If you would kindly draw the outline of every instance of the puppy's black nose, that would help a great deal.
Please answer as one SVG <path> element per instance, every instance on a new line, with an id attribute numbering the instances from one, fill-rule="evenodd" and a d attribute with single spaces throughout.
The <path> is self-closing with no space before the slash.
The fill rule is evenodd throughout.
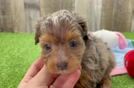
<path id="1" fill-rule="evenodd" d="M 59 62 L 61 63 L 57 63 L 57 68 L 60 70 L 66 70 L 68 65 L 68 63 L 66 62 Z"/>

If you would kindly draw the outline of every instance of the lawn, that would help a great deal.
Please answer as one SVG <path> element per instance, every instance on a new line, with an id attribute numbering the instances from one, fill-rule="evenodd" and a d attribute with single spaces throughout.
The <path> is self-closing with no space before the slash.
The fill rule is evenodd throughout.
<path id="1" fill-rule="evenodd" d="M 40 53 L 40 49 L 38 45 L 34 45 L 34 36 L 33 34 L 15 33 L 0 33 L 0 88 L 16 88 L 18 84 L 22 78 L 25 73 L 27 69 L 34 60 L 38 57 Z M 121 75 L 123 76 L 117 76 L 112 78 L 113 86 L 113 88 L 134 88 L 134 79 L 131 78 L 126 75 Z M 134 33 L 125 33 L 125 35 L 129 38 L 134 39 Z"/>

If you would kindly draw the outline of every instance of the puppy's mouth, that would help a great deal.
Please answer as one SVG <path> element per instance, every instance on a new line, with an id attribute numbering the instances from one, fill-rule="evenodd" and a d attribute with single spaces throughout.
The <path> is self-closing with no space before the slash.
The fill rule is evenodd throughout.
<path id="1" fill-rule="evenodd" d="M 55 75 L 56 74 L 69 74 L 75 71 L 76 70 L 78 69 L 69 70 L 71 69 L 68 70 L 68 69 L 64 70 L 60 70 L 56 71 Z"/>
<path id="2" fill-rule="evenodd" d="M 58 73 L 56 74 L 67 74 L 72 73 L 70 71 L 66 70 L 60 70 L 56 72 Z"/>
<path id="3" fill-rule="evenodd" d="M 50 73 L 55 74 L 69 74 L 75 71 L 80 68 L 80 65 L 72 66 L 74 67 L 70 66 L 66 66 L 64 63 L 64 65 L 62 64 L 61 66 L 57 66 L 54 68 L 48 69 Z"/>

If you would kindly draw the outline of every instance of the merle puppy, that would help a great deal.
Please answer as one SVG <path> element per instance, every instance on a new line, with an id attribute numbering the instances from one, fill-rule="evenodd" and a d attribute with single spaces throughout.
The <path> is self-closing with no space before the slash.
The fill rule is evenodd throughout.
<path id="1" fill-rule="evenodd" d="M 41 56 L 44 60 L 47 68 L 50 73 L 59 74 L 68 74 L 74 71 L 81 66 L 81 74 L 80 78 L 75 86 L 75 88 L 111 88 L 111 82 L 110 73 L 114 66 L 114 57 L 110 49 L 111 48 L 108 48 L 106 44 L 99 39 L 98 39 L 87 34 L 87 26 L 85 21 L 79 16 L 73 13 L 66 10 L 60 10 L 48 16 L 44 17 L 40 20 L 38 22 L 36 29 L 35 40 L 36 44 L 39 43 L 42 49 Z"/>

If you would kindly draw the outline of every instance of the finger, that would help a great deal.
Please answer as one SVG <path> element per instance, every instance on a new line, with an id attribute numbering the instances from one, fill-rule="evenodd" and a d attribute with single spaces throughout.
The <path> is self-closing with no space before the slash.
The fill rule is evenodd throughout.
<path id="1" fill-rule="evenodd" d="M 81 73 L 79 68 L 78 70 L 77 70 L 74 72 L 68 75 L 61 75 L 61 76 L 57 78 L 52 87 L 49 88 L 55 88 L 53 87 L 58 88 L 73 88 L 76 83 L 77 82 L 79 78 Z M 61 83 L 62 83 L 62 84 L 61 85 Z"/>
<path id="2" fill-rule="evenodd" d="M 47 70 L 45 64 L 40 71 L 38 73 L 33 79 L 33 80 L 35 83 L 43 84 L 47 86 L 48 86 L 54 81 L 57 76 L 58 75 L 52 74 L 50 74 Z M 38 82 L 36 82 L 36 81 L 37 81 Z"/>
<path id="3" fill-rule="evenodd" d="M 23 79 L 23 81 L 27 82 L 28 81 L 36 75 L 40 70 L 43 66 L 44 64 L 44 62 L 42 58 L 40 58 L 35 61 L 34 62 L 30 67 L 25 75 Z"/>

